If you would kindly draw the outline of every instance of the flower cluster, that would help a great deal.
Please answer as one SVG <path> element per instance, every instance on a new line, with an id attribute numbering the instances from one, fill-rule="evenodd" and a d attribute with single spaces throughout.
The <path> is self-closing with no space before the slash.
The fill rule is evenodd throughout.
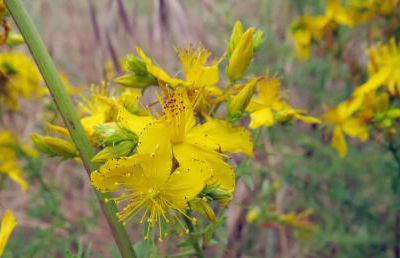
<path id="1" fill-rule="evenodd" d="M 293 41 L 298 58 L 302 60 L 306 60 L 310 58 L 311 54 L 311 47 L 313 42 L 324 42 L 326 45 L 326 49 L 328 49 L 332 46 L 334 34 L 339 28 L 339 26 L 352 27 L 372 21 L 380 17 L 390 17 L 397 13 L 395 11 L 398 4 L 398 0 L 369 0 L 365 1 L 351 0 L 346 1 L 346 4 L 342 4 L 342 0 L 328 0 L 324 15 L 305 15 L 298 18 L 290 25 L 290 34 Z"/>
<path id="2" fill-rule="evenodd" d="M 280 80 L 269 75 L 255 76 L 246 76 L 246 72 L 255 54 L 263 40 L 263 32 L 252 28 L 244 29 L 241 22 L 236 22 L 225 53 L 218 59 L 210 60 L 211 52 L 202 46 L 192 46 L 176 49 L 183 73 L 182 77 L 173 76 L 163 69 L 140 48 L 136 48 L 137 55 L 128 55 L 123 65 L 124 74 L 114 81 L 125 88 L 113 90 L 106 82 L 102 87 L 93 87 L 89 97 L 81 102 L 81 122 L 92 143 L 99 150 L 91 161 L 105 164 L 91 174 L 92 183 L 99 191 L 115 193 L 114 197 L 109 200 L 125 206 L 117 215 L 123 223 L 132 220 L 146 225 L 145 240 L 157 228 L 159 240 L 163 240 L 169 229 L 182 233 L 189 231 L 185 223 L 195 223 L 194 211 L 213 222 L 217 219 L 211 204 L 214 200 L 223 207 L 229 203 L 235 188 L 235 177 L 234 166 L 230 160 L 233 155 L 253 157 L 253 146 L 251 132 L 244 125 L 252 129 L 287 122 L 296 119 L 309 123 L 319 123 L 318 119 L 306 115 L 306 111 L 294 107 L 288 103 L 280 88 Z M 47 125 L 49 130 L 61 135 L 65 138 L 48 136 L 33 135 L 32 139 L 39 150 L 51 156 L 60 156 L 64 158 L 78 157 L 77 152 L 65 128 L 54 125 Z M 154 85 L 154 101 L 146 105 L 143 93 L 152 89 Z M 224 64 L 227 81 L 222 80 L 220 70 Z"/>
<path id="3" fill-rule="evenodd" d="M 341 156 L 345 155 L 347 151 L 347 147 L 345 135 L 365 141 L 369 138 L 369 129 L 373 128 L 385 134 L 391 134 L 395 133 L 394 125 L 400 117 L 400 107 L 398 102 L 399 90 L 399 72 L 398 65 L 400 62 L 400 47 L 393 38 L 386 44 L 381 44 L 368 50 L 369 58 L 369 67 L 370 77 L 366 82 L 355 89 L 349 99 L 342 102 L 337 107 L 330 110 L 324 115 L 324 120 L 327 125 L 333 126 L 333 131 L 332 144 Z"/>
<path id="4" fill-rule="evenodd" d="M 33 61 L 28 58 L 25 54 L 17 52 L 4 52 L 0 54 L 0 101 L 9 109 L 13 111 L 20 111 L 19 98 L 32 98 L 41 94 L 40 92 L 41 76 Z"/>
<path id="5" fill-rule="evenodd" d="M 9 131 L 1 131 L 0 134 L 0 175 L 2 174 L 6 175 L 15 182 L 20 185 L 22 192 L 26 191 L 28 187 L 28 183 L 22 176 L 22 169 L 19 163 L 16 150 L 16 147 L 18 144 L 17 138 Z"/>

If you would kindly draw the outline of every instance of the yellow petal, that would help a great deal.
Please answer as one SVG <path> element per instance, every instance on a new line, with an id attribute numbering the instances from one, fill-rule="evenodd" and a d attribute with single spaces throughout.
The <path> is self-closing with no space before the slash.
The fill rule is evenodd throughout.
<path id="1" fill-rule="evenodd" d="M 22 192 L 26 192 L 26 189 L 27 191 L 29 185 L 27 181 L 22 177 L 22 172 L 19 170 L 11 170 L 13 171 L 8 171 L 8 176 L 16 183 L 20 185 L 21 189 Z"/>
<path id="2" fill-rule="evenodd" d="M 355 96 L 360 96 L 368 93 L 369 92 L 374 91 L 380 87 L 386 81 L 390 74 L 390 69 L 385 68 L 383 69 L 382 69 L 378 72 L 372 75 L 367 82 L 363 84 L 356 88 L 353 94 Z"/>
<path id="3" fill-rule="evenodd" d="M 91 116 L 85 117 L 80 120 L 86 132 L 89 136 L 90 137 L 94 132 L 94 128 L 98 125 L 105 122 L 106 121 L 106 117 L 105 114 L 100 113 L 100 114 L 93 115 Z"/>
<path id="4" fill-rule="evenodd" d="M 1 225 L 0 234 L 0 257 L 2 257 L 5 247 L 11 235 L 13 230 L 17 224 L 17 221 L 13 214 L 10 210 L 6 210 L 3 217 Z"/>
<path id="5" fill-rule="evenodd" d="M 347 145 L 345 137 L 343 132 L 341 128 L 339 127 L 335 127 L 332 138 L 332 145 L 336 150 L 341 157 L 343 157 L 346 155 L 347 151 Z"/>
<path id="6" fill-rule="evenodd" d="M 175 170 L 166 182 L 164 186 L 162 186 L 160 190 L 165 198 L 166 198 L 172 203 L 174 208 L 182 210 L 187 207 L 187 202 L 191 200 L 199 194 L 203 189 L 205 185 L 204 177 L 199 173 L 192 167 L 185 168 L 181 167 Z"/>
<path id="7" fill-rule="evenodd" d="M 195 50 L 190 46 L 190 47 L 183 49 L 178 49 L 178 55 L 183 66 L 186 79 L 187 83 L 189 87 L 198 88 L 216 84 L 219 80 L 218 62 L 213 65 L 209 66 L 205 65 L 211 53 L 207 49 L 200 47 Z"/>
<path id="8" fill-rule="evenodd" d="M 138 155 L 133 155 L 135 156 L 120 158 L 112 159 L 107 162 L 98 170 L 91 173 L 91 180 L 93 185 L 98 189 L 103 192 L 108 192 L 117 190 L 121 185 L 121 183 L 129 180 L 135 183 L 145 185 L 144 177 L 138 175 L 142 174 L 143 170 L 140 164 L 144 161 L 145 157 Z"/>
<path id="9" fill-rule="evenodd" d="M 197 146 L 201 146 L 202 148 L 223 152 L 238 153 L 242 152 L 249 156 L 253 156 L 253 146 L 250 132 L 243 127 L 239 126 L 235 126 L 228 122 L 220 120 L 213 119 L 203 124 L 196 126 L 190 130 L 186 138 L 186 142 L 190 143 Z"/>
<path id="10" fill-rule="evenodd" d="M 138 48 L 136 48 L 136 50 L 139 56 L 144 63 L 145 63 L 147 71 L 152 75 L 157 78 L 157 79 L 166 83 L 171 87 L 175 87 L 180 84 L 185 84 L 183 83 L 185 82 L 180 79 L 173 77 L 170 76 L 166 71 L 159 67 L 154 64 L 153 63 L 151 59 L 144 53 L 142 49 Z"/>
<path id="11" fill-rule="evenodd" d="M 359 119 L 354 118 L 350 118 L 345 121 L 342 126 L 343 131 L 349 136 L 358 138 L 363 141 L 367 140 L 368 138 L 368 129 L 366 125 Z"/>
<path id="12" fill-rule="evenodd" d="M 151 157 L 151 162 L 146 162 L 142 164 L 143 168 L 147 174 L 149 178 L 157 177 L 159 181 L 163 181 L 170 175 L 172 166 L 172 155 L 171 136 L 171 132 L 170 128 L 161 123 L 155 122 L 147 126 L 139 136 L 139 141 L 137 147 L 137 154 L 148 155 Z"/>
<path id="13" fill-rule="evenodd" d="M 151 116 L 141 116 L 135 115 L 129 112 L 124 106 L 120 105 L 118 105 L 117 121 L 120 126 L 138 135 L 142 132 L 145 127 L 155 119 Z"/>
<path id="14" fill-rule="evenodd" d="M 263 108 L 265 109 L 261 109 L 250 114 L 251 120 L 249 126 L 252 130 L 261 126 L 272 126 L 275 122 L 274 116 L 271 109 L 269 108 Z"/>
<path id="15" fill-rule="evenodd" d="M 295 116 L 295 118 L 300 120 L 306 123 L 315 124 L 320 124 L 321 122 L 321 120 L 317 118 L 309 116 L 302 115 L 298 113 L 296 113 Z"/>
<path id="16" fill-rule="evenodd" d="M 225 162 L 220 154 L 216 152 L 204 150 L 200 148 L 190 144 L 184 143 L 179 144 L 174 144 L 173 149 L 174 156 L 177 160 L 179 164 L 182 168 L 186 168 L 190 167 L 202 175 L 203 178 L 208 178 L 207 185 L 215 185 L 220 187 L 229 192 L 233 192 L 235 185 L 235 177 L 234 172 L 231 166 Z"/>

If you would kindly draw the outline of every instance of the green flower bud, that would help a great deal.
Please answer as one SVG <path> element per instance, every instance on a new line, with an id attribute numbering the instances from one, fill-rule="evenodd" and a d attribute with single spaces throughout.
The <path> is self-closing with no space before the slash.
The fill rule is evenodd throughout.
<path id="1" fill-rule="evenodd" d="M 76 148 L 74 144 L 73 144 L 69 141 L 49 136 L 42 136 L 38 134 L 32 134 L 31 138 L 36 148 L 40 151 L 50 156 L 60 156 L 66 158 L 70 158 L 77 157 L 78 153 Z"/>
<path id="2" fill-rule="evenodd" d="M 115 82 L 123 86 L 133 88 L 145 88 L 156 83 L 155 79 L 154 78 L 147 75 L 145 75 L 141 76 L 134 73 L 129 73 L 121 76 L 115 79 Z"/>
<path id="3" fill-rule="evenodd" d="M 21 34 L 16 33 L 12 31 L 7 35 L 6 44 L 9 46 L 16 46 L 25 43 L 24 39 Z"/>
<path id="4" fill-rule="evenodd" d="M 135 141 L 123 141 L 121 142 L 120 142 L 115 145 L 108 146 L 99 152 L 93 157 L 91 161 L 97 163 L 102 163 L 114 158 L 122 157 L 123 156 L 127 156 L 132 150 L 135 147 L 136 143 Z"/>
<path id="5" fill-rule="evenodd" d="M 223 205 L 224 205 L 229 202 L 232 198 L 232 194 L 231 192 L 221 188 L 217 186 L 206 186 L 200 194 L 201 195 L 198 196 L 207 198 L 209 200 L 215 200 L 219 202 Z"/>
<path id="6" fill-rule="evenodd" d="M 94 138 L 95 138 L 98 145 L 103 146 L 114 145 L 120 142 L 125 141 L 130 141 L 134 143 L 135 145 L 137 142 L 137 136 L 133 133 L 121 127 L 116 123 L 114 122 L 110 122 L 112 123 L 107 123 L 101 124 L 95 127 L 94 132 Z"/>
<path id="7" fill-rule="evenodd" d="M 227 74 L 231 81 L 236 81 L 242 78 L 248 67 L 253 57 L 253 40 L 254 28 L 250 28 L 243 34 L 238 43 L 234 49 L 230 58 L 227 69 Z"/>
<path id="8" fill-rule="evenodd" d="M 190 201 L 190 207 L 195 211 L 205 218 L 214 223 L 216 222 L 216 217 L 214 212 L 212 208 L 207 201 L 207 199 L 203 197 L 204 198 L 196 198 Z"/>
<path id="9" fill-rule="evenodd" d="M 241 117 L 240 114 L 241 113 L 246 109 L 254 93 L 255 88 L 257 84 L 258 79 L 257 78 L 253 78 L 243 86 L 243 87 L 238 94 L 230 98 L 227 106 L 228 112 L 231 117 L 235 117 L 237 116 Z"/>
<path id="10" fill-rule="evenodd" d="M 128 55 L 126 59 L 126 70 L 133 72 L 136 74 L 140 75 L 144 75 L 148 74 L 145 63 L 143 62 L 134 55 Z"/>
<path id="11" fill-rule="evenodd" d="M 237 45 L 241 38 L 243 34 L 243 26 L 241 22 L 240 21 L 236 21 L 234 25 L 230 39 L 228 43 L 228 57 L 231 57 L 232 54 Z"/>

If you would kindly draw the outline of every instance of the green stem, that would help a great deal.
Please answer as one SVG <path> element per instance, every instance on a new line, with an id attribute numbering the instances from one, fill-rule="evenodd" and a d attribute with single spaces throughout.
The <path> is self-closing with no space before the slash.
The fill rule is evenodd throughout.
<path id="1" fill-rule="evenodd" d="M 198 258 L 204 258 L 203 250 L 199 244 L 198 240 L 194 234 L 195 230 L 195 228 L 194 228 L 191 220 L 186 217 L 183 217 L 184 220 L 189 230 L 189 237 L 195 252 L 195 256 Z"/>
<path id="2" fill-rule="evenodd" d="M 94 153 L 89 140 L 81 124 L 78 116 L 74 109 L 74 106 L 65 89 L 53 62 L 40 36 L 28 14 L 20 0 L 4 0 L 7 7 L 25 40 L 26 43 L 45 81 L 54 101 L 75 144 L 79 152 L 83 163 L 88 175 L 99 167 L 91 162 Z M 95 190 L 98 200 L 107 220 L 122 257 L 127 258 L 136 257 L 135 253 L 130 242 L 129 237 L 123 225 L 118 220 L 116 216 L 117 208 L 113 202 L 106 202 L 110 195 L 99 192 Z"/>
<path id="3" fill-rule="evenodd" d="M 392 155 L 397 165 L 397 171 L 392 182 L 393 186 L 392 185 L 393 192 L 395 196 L 395 202 L 396 212 L 394 220 L 394 233 L 395 243 L 393 247 L 393 253 L 395 258 L 400 258 L 400 216 L 398 208 L 400 204 L 400 191 L 399 187 L 400 183 L 400 158 L 399 149 L 398 149 L 393 141 L 389 139 L 389 144 L 388 148 Z"/>

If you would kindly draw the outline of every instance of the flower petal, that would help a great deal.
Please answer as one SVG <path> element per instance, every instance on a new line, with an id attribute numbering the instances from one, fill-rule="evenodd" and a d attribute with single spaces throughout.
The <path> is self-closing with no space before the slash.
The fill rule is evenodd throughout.
<path id="1" fill-rule="evenodd" d="M 187 207 L 187 202 L 191 200 L 199 194 L 203 189 L 205 185 L 204 179 L 201 173 L 197 173 L 193 168 L 194 167 L 186 168 L 180 167 L 171 174 L 164 186 L 160 188 L 160 191 L 164 197 L 168 199 L 175 209 L 179 209 L 182 210 Z"/>
<path id="2" fill-rule="evenodd" d="M 150 74 L 157 78 L 157 79 L 166 83 L 171 87 L 175 87 L 180 84 L 184 84 L 184 81 L 180 79 L 170 76 L 166 71 L 159 67 L 154 64 L 153 63 L 151 59 L 144 53 L 142 49 L 138 48 L 136 48 L 136 50 L 139 56 L 145 64 L 147 69 Z"/>
<path id="3" fill-rule="evenodd" d="M 275 122 L 274 116 L 271 109 L 269 108 L 264 108 L 259 110 L 258 110 L 250 114 L 251 120 L 249 126 L 252 130 L 261 126 L 272 126 Z"/>
<path id="4" fill-rule="evenodd" d="M 0 257 L 2 257 L 5 247 L 10 237 L 13 230 L 17 224 L 17 221 L 13 214 L 10 210 L 6 210 L 6 212 L 4 214 L 1 225 L 0 234 Z"/>
<path id="5" fill-rule="evenodd" d="M 339 127 L 335 127 L 334 132 L 333 130 L 332 145 L 337 151 L 340 156 L 343 157 L 346 155 L 347 151 L 347 145 L 345 137 L 343 132 L 341 128 Z"/>
<path id="6" fill-rule="evenodd" d="M 224 161 L 221 154 L 212 151 L 208 151 L 190 144 L 184 143 L 173 145 L 174 158 L 176 158 L 181 168 L 191 168 L 198 173 L 202 175 L 206 180 L 207 185 L 216 185 L 226 190 L 226 191 L 233 192 L 235 185 L 235 175 L 233 170 L 231 166 Z"/>
<path id="7" fill-rule="evenodd" d="M 238 153 L 242 152 L 249 156 L 253 156 L 253 146 L 250 132 L 244 128 L 240 126 L 235 126 L 228 122 L 220 120 L 213 119 L 203 124 L 196 126 L 190 130 L 186 138 L 186 142 L 190 143 L 197 146 L 201 146 L 202 148 L 217 151 L 223 152 Z"/>
<path id="8" fill-rule="evenodd" d="M 117 121 L 121 127 L 122 127 L 138 135 L 142 132 L 145 127 L 155 119 L 151 116 L 141 116 L 135 115 L 129 112 L 124 106 L 120 105 L 118 105 Z"/>

